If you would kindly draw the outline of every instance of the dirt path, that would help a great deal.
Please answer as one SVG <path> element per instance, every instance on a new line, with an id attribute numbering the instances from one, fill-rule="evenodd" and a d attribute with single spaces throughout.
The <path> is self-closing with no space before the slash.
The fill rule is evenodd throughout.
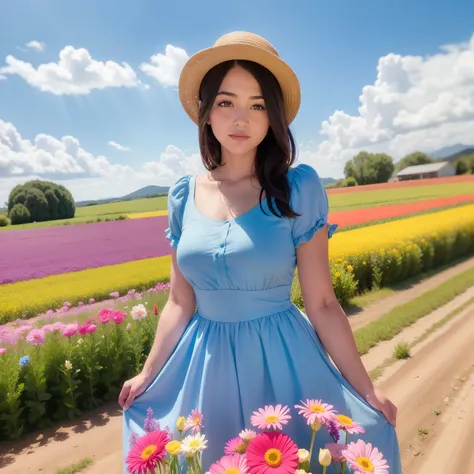
<path id="1" fill-rule="evenodd" d="M 445 282 L 458 275 L 474 267 L 474 257 L 467 260 L 442 271 L 431 277 L 424 279 L 420 282 L 413 285 L 410 288 L 396 291 L 393 295 L 389 296 L 370 305 L 365 308 L 360 312 L 349 317 L 349 321 L 353 330 L 354 331 L 376 320 L 396 307 L 400 306 L 418 297 L 426 292 L 436 288 Z"/>
<path id="2" fill-rule="evenodd" d="M 457 453 L 465 463 L 464 468 L 474 461 L 469 458 L 472 450 L 467 434 L 473 420 L 473 392 L 471 379 L 460 379 L 474 363 L 474 323 L 474 308 L 459 313 L 449 324 L 434 333 L 420 345 L 414 348 L 412 358 L 397 365 L 397 370 L 379 380 L 384 390 L 399 408 L 398 433 L 403 454 L 404 474 L 432 474 L 448 472 L 464 472 L 460 470 L 437 469 L 440 452 L 452 448 L 451 453 Z M 103 409 L 92 414 L 81 422 L 46 432 L 39 438 L 27 437 L 18 442 L 2 446 L 6 452 L 0 458 L 0 469 L 3 474 L 28 474 L 32 473 L 53 474 L 60 467 L 66 466 L 87 456 L 94 458 L 94 464 L 82 473 L 87 474 L 121 474 L 121 413 L 115 404 L 108 412 Z M 383 361 L 379 358 L 364 361 L 370 371 Z M 427 427 L 429 435 L 422 439 L 417 435 L 420 427 Z M 442 410 L 440 417 L 433 414 L 433 409 Z M 453 301 L 444 312 L 448 314 Z M 445 439 L 442 445 L 436 444 Z"/>
<path id="3" fill-rule="evenodd" d="M 474 364 L 474 325 L 472 321 L 474 317 L 474 306 L 469 311 L 465 311 L 455 318 L 447 330 L 441 329 L 433 334 L 429 342 L 410 359 L 403 364 L 389 379 L 382 383 L 383 389 L 399 408 L 397 432 L 399 437 L 405 474 L 441 474 L 447 472 L 473 472 L 468 470 L 448 468 L 448 459 L 455 463 L 465 462 L 464 467 L 474 462 L 474 453 L 470 437 L 464 434 L 468 431 L 472 432 L 472 424 L 474 405 L 471 401 L 473 396 L 472 383 L 472 371 Z M 425 448 L 433 441 L 439 442 L 444 439 L 448 444 L 441 449 L 436 449 L 434 444 L 427 452 Z M 427 435 L 420 435 L 418 429 L 427 428 Z M 464 457 L 453 456 L 455 452 L 464 453 Z M 452 408 L 445 413 L 446 407 L 458 407 L 459 411 Z M 439 416 L 435 415 L 434 410 L 441 410 Z M 465 390 L 459 391 L 464 386 Z"/>

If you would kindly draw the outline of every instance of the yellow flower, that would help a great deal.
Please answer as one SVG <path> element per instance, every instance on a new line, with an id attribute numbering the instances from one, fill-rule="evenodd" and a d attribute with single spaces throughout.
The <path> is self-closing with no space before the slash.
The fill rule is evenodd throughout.
<path id="1" fill-rule="evenodd" d="M 349 272 L 353 272 L 353 268 L 350 264 L 349 266 L 348 264 L 347 269 Z"/>
<path id="2" fill-rule="evenodd" d="M 319 462 L 323 467 L 327 467 L 331 464 L 332 460 L 332 457 L 330 451 L 327 449 L 320 449 L 319 456 Z"/>
<path id="3" fill-rule="evenodd" d="M 168 442 L 165 447 L 166 451 L 170 454 L 173 455 L 177 455 L 180 453 L 181 447 L 181 442 L 177 440 L 173 440 L 173 441 Z"/>
<path id="4" fill-rule="evenodd" d="M 186 421 L 185 417 L 182 416 L 178 418 L 176 423 L 176 427 L 179 432 L 182 432 L 184 429 L 186 425 Z"/>
<path id="5" fill-rule="evenodd" d="M 335 273 L 335 277 L 338 278 L 341 276 L 341 275 L 339 271 L 336 271 Z"/>
<path id="6" fill-rule="evenodd" d="M 363 261 L 362 264 L 365 265 L 366 265 L 366 261 Z"/>

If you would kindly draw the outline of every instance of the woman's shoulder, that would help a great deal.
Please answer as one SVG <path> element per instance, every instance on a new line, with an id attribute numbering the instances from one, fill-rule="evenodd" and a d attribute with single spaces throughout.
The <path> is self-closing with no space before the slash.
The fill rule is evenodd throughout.
<path id="1" fill-rule="evenodd" d="M 304 192 L 305 189 L 316 191 L 322 184 L 318 173 L 315 168 L 307 164 L 300 164 L 294 167 L 293 167 L 288 170 L 288 179 L 292 193 L 293 194 L 300 192 Z"/>

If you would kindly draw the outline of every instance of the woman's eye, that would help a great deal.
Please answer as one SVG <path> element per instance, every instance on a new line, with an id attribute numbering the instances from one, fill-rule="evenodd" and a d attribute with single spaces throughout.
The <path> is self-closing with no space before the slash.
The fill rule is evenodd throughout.
<path id="1" fill-rule="evenodd" d="M 229 107 L 227 106 L 233 105 L 228 101 L 222 101 L 218 103 L 218 106 Z"/>
<path id="2" fill-rule="evenodd" d="M 256 104 L 252 107 L 254 107 L 258 110 L 265 110 L 265 105 L 261 104 Z"/>

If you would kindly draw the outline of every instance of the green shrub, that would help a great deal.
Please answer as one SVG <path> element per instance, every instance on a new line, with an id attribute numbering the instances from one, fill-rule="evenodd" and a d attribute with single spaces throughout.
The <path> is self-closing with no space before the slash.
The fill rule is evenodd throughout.
<path id="1" fill-rule="evenodd" d="M 0 215 L 0 227 L 5 227 L 9 225 L 10 223 L 8 219 L 5 215 Z"/>
<path id="2" fill-rule="evenodd" d="M 12 225 L 17 225 L 31 222 L 31 216 L 29 211 L 25 205 L 19 203 L 14 205 L 10 212 L 10 218 Z"/>

